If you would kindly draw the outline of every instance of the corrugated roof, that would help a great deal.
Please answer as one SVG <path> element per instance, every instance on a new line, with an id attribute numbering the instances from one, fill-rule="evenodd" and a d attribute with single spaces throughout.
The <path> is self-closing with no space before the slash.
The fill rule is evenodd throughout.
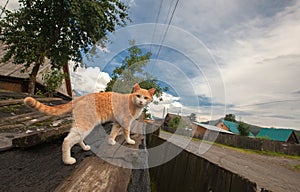
<path id="1" fill-rule="evenodd" d="M 236 134 L 239 134 L 238 126 L 239 126 L 237 123 L 229 121 L 223 120 L 223 122 L 228 129 L 232 132 Z"/>
<path id="2" fill-rule="evenodd" d="M 259 133 L 258 133 L 256 137 L 267 137 L 271 140 L 281 141 L 283 142 L 287 142 L 287 141 L 293 132 L 293 130 L 289 129 L 284 129 L 268 128 L 262 128 Z"/>

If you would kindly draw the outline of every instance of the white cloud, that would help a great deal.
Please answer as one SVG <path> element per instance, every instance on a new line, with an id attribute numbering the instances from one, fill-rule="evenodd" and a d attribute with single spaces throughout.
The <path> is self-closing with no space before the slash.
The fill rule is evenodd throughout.
<path id="1" fill-rule="evenodd" d="M 108 73 L 104 72 L 101 71 L 99 67 L 88 67 L 86 68 L 78 67 L 75 72 L 73 71 L 74 63 L 70 62 L 69 66 L 70 68 L 71 79 L 72 89 L 76 90 L 77 91 L 81 94 L 85 94 L 95 92 L 104 91 L 108 82 L 109 82 L 111 78 L 110 77 Z"/>
<path id="2" fill-rule="evenodd" d="M 214 50 L 214 54 L 218 55 L 220 63 L 223 63 L 221 70 L 224 81 L 227 94 L 227 101 L 237 106 L 229 110 L 242 113 L 245 112 L 250 113 L 242 118 L 261 125 L 268 125 L 281 126 L 285 127 L 294 125 L 294 128 L 300 128 L 296 126 L 300 121 L 295 117 L 300 115 L 299 110 L 290 110 L 291 105 L 300 106 L 296 96 L 292 92 L 298 89 L 300 78 L 300 45 L 300 38 L 298 34 L 300 34 L 300 26 L 299 22 L 300 16 L 300 4 L 298 0 L 295 5 L 287 7 L 270 18 L 261 17 L 257 17 L 244 23 L 239 23 L 233 26 L 226 31 L 231 41 L 220 43 L 218 47 Z M 289 100 L 296 100 L 294 103 Z M 266 105 L 262 103 L 271 103 Z M 261 103 L 263 105 L 255 105 Z"/>
<path id="3" fill-rule="evenodd" d="M 152 67 L 158 79 L 172 86 L 179 97 L 166 94 L 163 102 L 156 106 L 151 105 L 151 110 L 160 117 L 164 108 L 168 108 L 169 112 L 189 114 L 198 111 L 203 119 L 218 118 L 224 115 L 224 106 L 208 107 L 201 107 L 201 111 L 197 105 L 185 105 L 186 96 L 204 95 L 216 103 L 224 103 L 233 104 L 227 109 L 227 113 L 234 112 L 244 120 L 254 124 L 280 126 L 292 126 L 297 129 L 300 122 L 296 116 L 300 115 L 298 108 L 300 108 L 299 102 L 275 102 L 277 101 L 294 100 L 300 97 L 291 92 L 299 91 L 300 71 L 300 36 L 300 2 L 275 0 L 266 1 L 256 0 L 250 1 L 234 0 L 223 2 L 212 0 L 194 0 L 190 1 L 180 1 L 175 13 L 174 17 L 163 45 L 168 49 L 162 48 L 160 55 L 161 65 Z M 107 46 L 109 53 L 100 53 L 99 60 L 95 59 L 93 66 L 101 66 L 101 69 L 115 63 L 110 63 L 114 57 L 125 49 L 129 48 L 128 40 L 135 38 L 137 44 L 148 44 L 153 43 L 159 46 L 167 25 L 134 25 L 145 22 L 155 22 L 160 2 L 156 1 L 141 0 L 137 1 L 127 0 L 132 6 L 129 13 L 133 23 L 126 28 L 122 28 L 109 38 L 113 43 Z M 98 82 L 100 86 L 96 85 L 98 74 L 102 74 L 99 68 L 90 68 L 73 75 L 77 81 L 74 85 L 84 92 L 90 91 L 96 87 L 102 89 L 105 83 Z M 170 9 L 170 1 L 164 1 L 158 23 L 166 23 Z M 170 53 L 171 48 L 186 57 Z M 107 82 L 109 76 L 103 73 L 103 82 Z M 88 83 L 90 88 L 84 89 Z M 156 27 L 156 33 L 151 37 Z"/>

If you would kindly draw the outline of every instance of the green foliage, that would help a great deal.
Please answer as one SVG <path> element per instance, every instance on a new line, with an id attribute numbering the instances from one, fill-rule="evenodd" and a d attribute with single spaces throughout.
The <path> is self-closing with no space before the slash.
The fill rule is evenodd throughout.
<path id="1" fill-rule="evenodd" d="M 145 107 L 143 111 L 144 117 L 144 119 L 152 119 L 152 114 L 148 112 L 150 111 L 146 108 Z"/>
<path id="2" fill-rule="evenodd" d="M 224 120 L 234 122 L 236 122 L 235 115 L 233 114 L 226 114 L 225 118 L 224 119 Z"/>
<path id="3" fill-rule="evenodd" d="M 179 126 L 181 121 L 181 117 L 175 117 L 171 119 L 168 123 L 168 127 L 175 128 L 177 129 Z"/>
<path id="4" fill-rule="evenodd" d="M 194 121 L 192 122 L 196 121 L 196 114 L 195 113 L 191 113 L 189 117 L 191 121 Z"/>
<path id="5" fill-rule="evenodd" d="M 66 78 L 66 74 L 63 74 L 62 71 L 57 68 L 54 68 L 50 73 L 46 73 L 43 75 L 43 79 L 45 84 L 46 90 L 49 96 L 52 97 L 55 90 L 61 86 L 64 78 Z"/>
<path id="6" fill-rule="evenodd" d="M 4 42 L 7 51 L 1 62 L 5 62 L 12 58 L 15 64 L 22 64 L 26 70 L 31 64 L 39 65 L 43 65 L 45 57 L 49 58 L 53 67 L 59 69 L 66 64 L 70 60 L 76 61 L 77 67 L 82 60 L 82 52 L 86 53 L 90 50 L 97 44 L 103 46 L 107 41 L 106 37 L 107 33 L 115 31 L 116 27 L 125 25 L 128 18 L 128 7 L 123 4 L 120 0 L 52 0 L 19 0 L 20 8 L 13 12 L 5 10 L 5 17 L 0 22 L 1 33 L 0 40 Z"/>
<path id="7" fill-rule="evenodd" d="M 148 64 L 150 60 L 151 54 L 150 52 L 143 53 L 143 51 L 135 45 L 135 41 L 130 39 L 129 44 L 132 46 L 128 50 L 128 54 L 123 61 L 121 66 L 114 69 L 111 81 L 107 84 L 106 91 L 113 91 L 123 93 L 128 93 L 132 91 L 132 87 L 135 83 L 139 83 L 140 87 L 146 89 L 155 88 L 155 94 L 157 97 L 161 97 L 163 91 L 167 91 L 168 89 L 167 87 L 163 88 L 158 85 L 157 80 L 148 73 L 144 71 L 144 67 Z"/>
<path id="8" fill-rule="evenodd" d="M 37 95 L 41 96 L 45 96 L 43 91 L 39 89 L 37 89 L 36 94 Z"/>
<path id="9" fill-rule="evenodd" d="M 249 136 L 250 132 L 250 126 L 243 122 L 239 122 L 238 125 L 239 123 L 238 129 L 241 136 Z"/>

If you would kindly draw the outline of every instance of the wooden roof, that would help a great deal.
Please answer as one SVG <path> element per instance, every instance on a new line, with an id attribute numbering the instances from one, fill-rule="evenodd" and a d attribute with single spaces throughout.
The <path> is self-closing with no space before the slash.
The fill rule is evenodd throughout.
<path id="1" fill-rule="evenodd" d="M 104 155 L 106 160 L 98 158 L 94 150 L 86 152 L 81 150 L 77 145 L 72 148 L 72 155 L 78 160 L 76 164 L 70 166 L 64 165 L 61 159 L 61 144 L 64 135 L 68 132 L 72 125 L 71 114 L 57 117 L 49 116 L 35 111 L 23 105 L 23 98 L 28 95 L 25 93 L 19 93 L 0 90 L 0 150 L 2 154 L 0 158 L 1 164 L 0 171 L 6 177 L 0 180 L 0 188 L 6 191 L 104 191 L 116 191 L 125 192 L 131 186 L 142 186 L 138 180 L 134 182 L 132 179 L 135 170 L 121 167 L 111 163 L 115 161 L 119 163 L 128 165 L 132 162 L 142 162 L 143 158 L 138 152 L 135 156 L 129 149 L 137 150 L 142 143 L 143 136 L 137 133 L 131 137 L 136 141 L 135 145 L 127 145 L 123 136 L 117 137 L 116 141 L 120 144 L 113 146 L 107 144 L 106 139 L 106 135 L 90 134 L 96 138 L 93 142 L 103 142 L 102 149 L 107 148 Z M 46 98 L 38 97 L 37 99 L 44 103 L 55 105 L 67 102 L 59 98 Z M 108 123 L 106 127 L 99 126 L 94 129 L 109 131 L 112 126 Z M 121 149 L 120 146 L 125 145 L 127 150 Z M 19 147 L 28 148 L 25 150 L 18 150 Z"/>
<path id="2" fill-rule="evenodd" d="M 25 78 L 23 79 L 29 78 L 29 72 L 21 73 L 21 70 L 25 68 L 24 67 L 23 65 L 18 65 L 13 63 L 12 60 L 8 60 L 10 61 L 4 62 L 6 63 L 0 62 L 0 66 L 1 70 L 0 71 L 0 75 L 4 76 L 20 78 Z M 1 44 L 0 45 L 0 59 L 2 59 L 5 54 L 5 45 Z M 31 71 L 32 68 L 29 68 L 28 71 Z"/>
<path id="3" fill-rule="evenodd" d="M 22 79 L 29 79 L 29 75 L 32 70 L 33 66 L 32 65 L 26 69 L 23 64 L 14 64 L 11 58 L 9 61 L 5 62 L 0 62 L 0 76 L 10 77 Z M 50 72 L 51 64 L 49 59 L 46 59 L 44 64 L 40 67 L 37 77 L 37 83 L 44 85 L 43 76 L 43 74 L 48 73 Z M 65 95 L 72 96 L 71 86 L 70 79 L 66 77 L 63 84 L 57 91 Z M 0 59 L 2 59 L 5 54 L 6 50 L 5 49 L 5 45 L 0 43 Z M 66 72 L 70 77 L 68 67 L 63 68 L 65 74 Z M 24 73 L 20 71 L 25 70 Z"/>

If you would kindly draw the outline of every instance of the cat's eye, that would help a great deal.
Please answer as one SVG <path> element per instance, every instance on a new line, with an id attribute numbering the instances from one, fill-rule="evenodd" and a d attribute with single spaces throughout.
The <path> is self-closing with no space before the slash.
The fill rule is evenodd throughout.
<path id="1" fill-rule="evenodd" d="M 142 96 L 139 95 L 135 95 L 139 98 Z"/>
<path id="2" fill-rule="evenodd" d="M 150 99 L 148 97 L 144 97 L 145 101 L 146 100 Z"/>

